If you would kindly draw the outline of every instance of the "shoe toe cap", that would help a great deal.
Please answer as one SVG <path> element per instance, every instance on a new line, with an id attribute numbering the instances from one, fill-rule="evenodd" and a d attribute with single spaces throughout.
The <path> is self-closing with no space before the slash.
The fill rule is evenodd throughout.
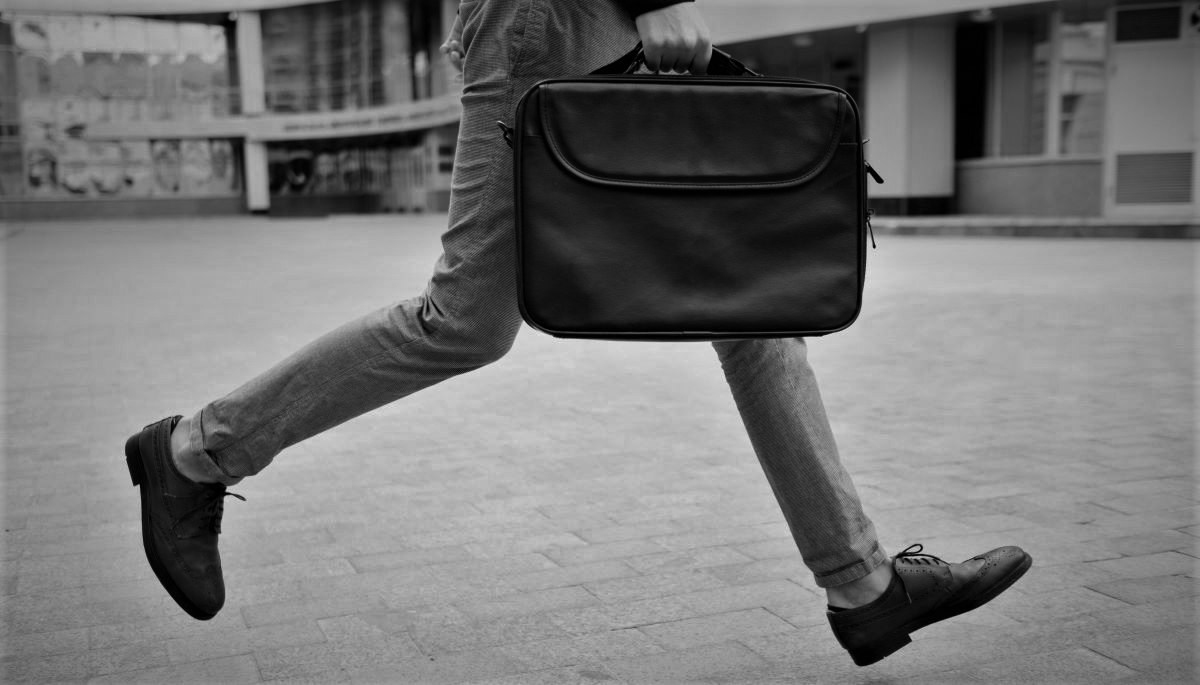
<path id="1" fill-rule="evenodd" d="M 1029 565 L 1032 561 L 1032 557 L 1020 547 L 1014 546 L 1002 546 L 974 558 L 985 562 L 978 572 L 979 577 L 998 574 L 1004 575 L 1020 567 Z"/>

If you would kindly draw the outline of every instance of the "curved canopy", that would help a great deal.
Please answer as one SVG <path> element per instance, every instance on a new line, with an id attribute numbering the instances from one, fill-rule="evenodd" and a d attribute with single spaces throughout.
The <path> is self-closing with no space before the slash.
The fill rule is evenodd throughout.
<path id="1" fill-rule="evenodd" d="M 834 28 L 1026 4 L 1038 4 L 1029 0 L 1013 1 L 997 0 L 698 0 L 718 43 Z M 253 10 L 310 4 L 327 0 L 7 0 L 8 9 L 37 13 L 62 12 L 153 15 L 188 14 Z"/>

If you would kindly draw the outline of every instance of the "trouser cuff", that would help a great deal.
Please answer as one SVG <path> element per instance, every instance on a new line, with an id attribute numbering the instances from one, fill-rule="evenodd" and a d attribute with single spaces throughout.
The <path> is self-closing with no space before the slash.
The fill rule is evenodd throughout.
<path id="1" fill-rule="evenodd" d="M 202 417 L 203 409 L 195 414 L 191 421 L 188 439 L 192 452 L 200 456 L 196 463 L 205 470 L 205 476 L 213 481 L 222 483 L 226 485 L 233 485 L 240 481 L 240 477 L 233 476 L 225 471 L 216 461 L 208 451 L 204 449 L 202 423 Z"/>
<path id="2" fill-rule="evenodd" d="M 830 588 L 859 580 L 869 575 L 875 570 L 889 561 L 889 558 L 876 541 L 871 551 L 864 559 L 824 574 L 814 574 L 816 585 L 822 588 Z"/>

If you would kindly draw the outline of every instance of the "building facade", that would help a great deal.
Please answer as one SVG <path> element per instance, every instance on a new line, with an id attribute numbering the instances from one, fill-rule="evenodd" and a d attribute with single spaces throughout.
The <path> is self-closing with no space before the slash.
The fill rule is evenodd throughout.
<path id="1" fill-rule="evenodd" d="M 462 84 L 437 50 L 455 14 L 456 0 L 218 0 L 219 12 L 200 0 L 12 0 L 0 19 L 0 217 L 49 217 L 165 213 L 439 211 L 447 208 Z M 1200 220 L 1200 0 L 1069 0 L 1002 2 L 979 0 L 699 0 L 718 45 L 762 73 L 815 79 L 844 87 L 864 110 L 871 162 L 888 181 L 871 189 L 873 207 L 882 215 L 985 214 Z"/>
<path id="2" fill-rule="evenodd" d="M 710 22 L 724 32 L 726 49 L 762 72 L 828 81 L 849 90 L 864 110 L 870 162 L 886 176 L 886 184 L 871 187 L 872 205 L 881 215 L 964 214 L 1105 217 L 1117 220 L 1131 219 L 1200 221 L 1200 2 L 1173 0 L 1060 0 L 1052 2 L 994 2 L 963 0 L 915 0 L 893 3 L 845 2 L 749 2 L 735 10 L 715 8 Z"/>
<path id="3" fill-rule="evenodd" d="M 122 3 L 81 0 L 52 7 L 81 11 L 44 12 L 53 2 L 28 2 L 0 18 L 0 213 L 9 218 L 34 218 L 258 212 L 301 214 L 344 212 L 446 210 L 462 88 L 438 51 L 458 5 L 450 0 L 343 0 L 300 4 L 227 0 L 221 10 L 163 14 L 163 8 L 198 10 L 206 2 L 158 3 L 158 13 L 142 14 L 134 1 L 128 13 L 100 12 Z"/>

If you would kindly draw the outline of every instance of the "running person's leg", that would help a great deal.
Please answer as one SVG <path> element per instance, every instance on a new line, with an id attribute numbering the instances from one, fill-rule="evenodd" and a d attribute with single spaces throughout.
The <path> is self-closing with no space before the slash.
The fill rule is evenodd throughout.
<path id="1" fill-rule="evenodd" d="M 1030 556 L 1016 546 L 1000 547 L 960 563 L 950 563 L 924 553 L 918 544 L 889 560 L 877 541 L 874 526 L 864 512 L 850 477 L 841 463 L 813 372 L 807 361 L 807 346 L 803 339 L 722 341 L 714 344 L 752 444 L 804 560 L 819 586 L 826 590 L 830 606 L 828 618 L 837 638 L 858 665 L 872 664 L 908 644 L 912 631 L 973 609 L 993 599 L 1023 575 L 1032 562 Z"/>
<path id="2" fill-rule="evenodd" d="M 802 338 L 728 341 L 713 343 L 750 439 L 803 558 L 819 587 L 831 588 L 865 578 L 887 563 L 888 557 L 880 547 L 873 524 L 864 512 L 852 480 L 841 462 L 813 371 L 807 360 L 807 344 Z"/>
<path id="3" fill-rule="evenodd" d="M 167 419 L 147 427 L 126 446 L 132 475 L 142 489 L 144 544 L 152 567 L 172 596 L 193 616 L 210 619 L 224 603 L 217 539 L 224 485 L 261 471 L 283 449 L 352 418 L 438 382 L 495 361 L 508 351 L 521 324 L 516 295 L 512 154 L 494 122 L 512 120 L 518 97 L 540 78 L 585 73 L 616 59 L 637 44 L 637 33 L 629 16 L 612 1 L 481 0 L 462 3 L 463 44 L 466 51 L 462 118 L 453 175 L 449 227 L 443 238 L 444 252 L 423 295 L 374 312 L 330 332 L 185 420 Z M 176 469 L 175 457 L 187 464 L 190 480 Z"/>

